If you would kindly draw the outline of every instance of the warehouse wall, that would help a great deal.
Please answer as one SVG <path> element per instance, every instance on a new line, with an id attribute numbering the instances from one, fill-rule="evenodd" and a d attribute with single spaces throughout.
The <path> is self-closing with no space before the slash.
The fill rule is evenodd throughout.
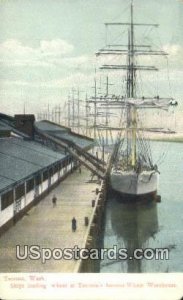
<path id="1" fill-rule="evenodd" d="M 50 189 L 67 176 L 77 164 L 76 162 L 74 163 L 71 161 L 66 160 L 63 164 L 62 168 L 57 170 L 58 171 L 47 179 L 43 181 L 43 172 L 38 174 L 41 175 L 41 183 L 36 186 L 36 176 L 29 178 L 29 182 L 34 178 L 34 185 L 30 191 L 28 185 L 28 181 L 22 182 L 20 186 L 15 187 L 7 193 L 11 193 L 13 191 L 12 196 L 13 194 L 13 199 L 7 200 L 10 202 L 14 201 L 4 209 L 2 206 L 2 201 L 3 193 L 0 197 L 0 234 L 1 234 L 18 220 L 22 216 L 26 213 L 27 210 L 39 200 L 47 193 L 48 193 Z M 24 194 L 18 198 L 17 195 L 22 191 L 24 191 Z"/>

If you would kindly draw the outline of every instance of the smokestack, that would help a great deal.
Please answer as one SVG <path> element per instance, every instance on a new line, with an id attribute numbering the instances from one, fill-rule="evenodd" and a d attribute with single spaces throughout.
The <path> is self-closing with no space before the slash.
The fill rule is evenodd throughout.
<path id="1" fill-rule="evenodd" d="M 32 114 L 18 114 L 14 116 L 15 124 L 16 129 L 26 134 L 32 138 L 33 140 L 34 138 L 34 128 L 35 116 Z"/>

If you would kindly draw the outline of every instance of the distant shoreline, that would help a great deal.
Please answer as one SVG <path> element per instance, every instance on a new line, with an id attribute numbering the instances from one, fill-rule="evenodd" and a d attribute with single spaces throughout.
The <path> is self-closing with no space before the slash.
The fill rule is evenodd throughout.
<path id="1" fill-rule="evenodd" d="M 179 135 L 175 136 L 164 136 L 156 137 L 158 136 L 152 137 L 153 136 L 149 137 L 150 140 L 155 141 L 166 142 L 170 142 L 183 143 L 183 135 Z"/>

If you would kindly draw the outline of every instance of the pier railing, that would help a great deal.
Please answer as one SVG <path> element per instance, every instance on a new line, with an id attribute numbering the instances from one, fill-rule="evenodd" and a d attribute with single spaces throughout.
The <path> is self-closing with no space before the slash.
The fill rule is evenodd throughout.
<path id="1" fill-rule="evenodd" d="M 96 244 L 96 240 L 99 235 L 101 232 L 102 225 L 104 218 L 103 219 L 104 214 L 106 197 L 106 183 L 103 179 L 102 181 L 99 188 L 98 194 L 97 194 L 95 199 L 95 203 L 91 216 L 90 216 L 88 225 L 83 241 L 81 248 L 87 249 L 94 248 L 98 248 L 98 245 Z M 90 262 L 90 259 L 86 260 L 79 259 L 76 263 L 76 265 L 74 269 L 74 273 L 84 272 L 87 271 L 92 272 L 93 268 L 92 264 L 95 263 L 91 260 Z"/>

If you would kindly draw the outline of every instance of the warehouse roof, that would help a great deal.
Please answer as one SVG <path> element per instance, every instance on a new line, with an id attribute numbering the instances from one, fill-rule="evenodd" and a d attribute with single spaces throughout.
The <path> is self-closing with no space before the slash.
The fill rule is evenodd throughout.
<path id="1" fill-rule="evenodd" d="M 0 120 L 0 131 L 3 130 L 3 131 L 6 130 L 11 130 L 11 127 Z"/>
<path id="2" fill-rule="evenodd" d="M 66 140 L 74 142 L 77 145 L 84 149 L 93 146 L 94 140 L 85 136 L 79 135 L 81 134 L 73 133 L 69 128 L 59 125 L 57 125 L 49 121 L 44 121 L 46 120 L 42 121 L 36 122 L 36 126 L 41 130 L 42 130 L 51 135 L 61 140 L 63 139 Z"/>
<path id="3" fill-rule="evenodd" d="M 43 120 L 44 121 L 40 121 L 36 122 L 36 127 L 37 125 L 39 129 L 47 132 L 51 131 L 60 132 L 71 132 L 71 129 L 63 126 L 62 125 L 58 125 L 54 123 L 49 121 Z"/>
<path id="4" fill-rule="evenodd" d="M 54 151 L 45 146 L 33 141 L 28 141 L 18 138 L 1 138 L 0 143 L 0 190 L 7 188 L 11 184 L 24 179 L 32 174 L 37 172 L 42 169 L 49 166 L 54 163 L 58 161 L 63 159 L 66 155 Z"/>
<path id="5" fill-rule="evenodd" d="M 59 151 L 54 151 L 53 149 L 43 145 L 37 141 L 34 141 L 30 139 L 29 135 L 16 128 L 15 121 L 14 117 L 13 117 L 0 113 L 0 131 L 8 130 L 19 136 L 15 137 L 6 137 L 0 138 L 0 190 L 1 192 L 6 189 L 20 181 L 25 179 L 45 168 L 55 163 L 64 159 L 65 155 Z M 43 131 L 59 139 L 64 139 L 73 142 L 84 149 L 90 148 L 93 144 L 93 139 L 87 138 L 75 133 L 71 132 L 71 129 L 48 121 L 41 121 L 35 123 L 38 128 Z"/>
<path id="6" fill-rule="evenodd" d="M 82 138 L 76 135 L 74 135 L 70 133 L 57 133 L 53 135 L 55 136 L 53 137 L 57 137 L 59 139 L 63 139 L 74 142 L 76 144 L 82 148 L 85 148 L 91 145 L 92 144 L 91 140 L 85 139 L 87 138 Z"/>

